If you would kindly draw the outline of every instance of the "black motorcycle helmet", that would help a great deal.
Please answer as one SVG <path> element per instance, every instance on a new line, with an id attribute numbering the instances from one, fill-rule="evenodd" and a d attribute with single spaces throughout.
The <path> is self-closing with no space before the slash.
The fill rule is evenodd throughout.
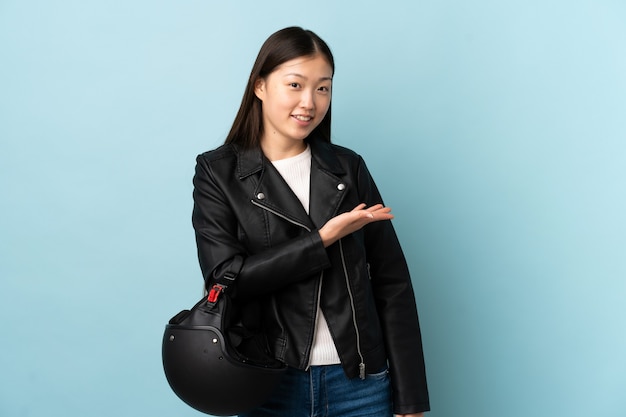
<path id="1" fill-rule="evenodd" d="M 251 410 L 262 404 L 270 395 L 278 383 L 286 365 L 270 356 L 262 334 L 255 334 L 242 326 L 240 316 L 226 312 L 231 310 L 229 297 L 221 295 L 223 290 L 216 285 L 209 295 L 190 310 L 184 310 L 170 320 L 166 327 L 162 344 L 162 357 L 165 374 L 169 384 L 178 397 L 194 409 L 211 415 L 224 416 L 234 415 Z M 229 323 L 236 319 L 236 324 Z"/>

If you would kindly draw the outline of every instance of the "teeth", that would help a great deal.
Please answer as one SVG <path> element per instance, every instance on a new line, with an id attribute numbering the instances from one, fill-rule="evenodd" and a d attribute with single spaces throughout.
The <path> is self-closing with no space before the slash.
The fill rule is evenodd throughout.
<path id="1" fill-rule="evenodd" d="M 313 118 L 308 116 L 295 115 L 294 117 L 299 120 L 302 121 L 309 121 Z"/>

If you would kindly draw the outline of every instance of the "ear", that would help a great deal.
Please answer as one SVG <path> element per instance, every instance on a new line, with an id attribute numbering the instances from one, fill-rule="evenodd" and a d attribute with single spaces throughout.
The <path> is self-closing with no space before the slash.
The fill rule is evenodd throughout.
<path id="1" fill-rule="evenodd" d="M 254 90 L 255 94 L 259 100 L 263 101 L 265 96 L 266 87 L 265 80 L 262 78 L 258 78 L 255 83 L 254 86 Z"/>

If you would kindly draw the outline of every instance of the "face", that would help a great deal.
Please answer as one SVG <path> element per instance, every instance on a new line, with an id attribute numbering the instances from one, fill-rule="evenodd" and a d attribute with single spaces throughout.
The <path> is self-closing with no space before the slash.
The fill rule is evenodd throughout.
<path id="1" fill-rule="evenodd" d="M 262 102 L 264 132 L 261 141 L 261 146 L 300 147 L 304 145 L 303 140 L 316 128 L 326 115 L 331 102 L 332 68 L 322 55 L 300 57 L 286 62 L 279 66 L 264 79 L 259 79 L 255 86 L 255 94 Z"/>

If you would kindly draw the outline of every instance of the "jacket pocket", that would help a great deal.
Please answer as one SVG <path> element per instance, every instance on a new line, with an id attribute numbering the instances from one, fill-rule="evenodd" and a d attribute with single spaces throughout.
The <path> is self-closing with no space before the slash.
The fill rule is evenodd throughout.
<path id="1" fill-rule="evenodd" d="M 287 347 L 286 339 L 282 338 L 276 338 L 274 344 L 274 354 L 275 358 L 279 360 L 284 362 L 286 353 L 286 345 Z"/>

